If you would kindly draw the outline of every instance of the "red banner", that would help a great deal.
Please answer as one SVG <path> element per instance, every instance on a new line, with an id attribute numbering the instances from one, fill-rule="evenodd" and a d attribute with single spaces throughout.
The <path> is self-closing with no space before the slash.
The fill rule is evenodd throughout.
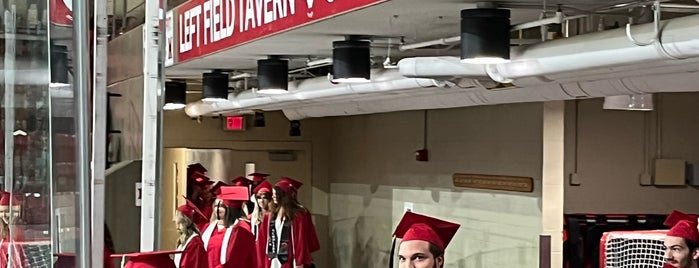
<path id="1" fill-rule="evenodd" d="M 191 59 L 236 46 L 264 37 L 286 31 L 327 18 L 386 1 L 387 0 L 193 0 L 178 7 L 176 11 L 177 16 L 178 46 L 178 62 L 183 62 Z"/>

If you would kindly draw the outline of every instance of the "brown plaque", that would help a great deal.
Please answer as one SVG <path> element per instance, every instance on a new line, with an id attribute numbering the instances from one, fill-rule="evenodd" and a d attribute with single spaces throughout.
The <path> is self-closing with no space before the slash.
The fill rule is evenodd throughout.
<path id="1" fill-rule="evenodd" d="M 523 192 L 533 192 L 533 179 L 529 177 L 502 176 L 496 175 L 466 174 L 456 173 L 453 176 L 453 180 L 454 186 L 458 187 L 482 189 L 497 190 Z"/>

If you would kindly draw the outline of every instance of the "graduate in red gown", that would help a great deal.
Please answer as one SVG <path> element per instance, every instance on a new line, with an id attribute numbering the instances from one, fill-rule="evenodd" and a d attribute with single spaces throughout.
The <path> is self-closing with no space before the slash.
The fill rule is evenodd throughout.
<path id="1" fill-rule="evenodd" d="M 258 266 L 263 267 L 266 259 L 266 245 L 267 241 L 261 239 L 259 234 L 260 226 L 265 216 L 271 213 L 276 208 L 272 200 L 272 184 L 266 180 L 259 184 L 253 190 L 253 195 L 256 199 L 254 211 L 248 216 L 250 220 L 253 234 L 255 235 L 256 241 L 255 241 L 258 260 Z"/>
<path id="2" fill-rule="evenodd" d="M 21 229 L 14 226 L 20 216 L 21 206 L 20 201 L 8 192 L 2 192 L 0 199 L 0 267 L 6 268 L 4 267 L 19 268 L 28 267 L 26 256 L 21 243 L 24 239 L 23 233 Z"/>
<path id="3" fill-rule="evenodd" d="M 667 218 L 663 224 L 671 228 L 667 233 L 664 239 L 665 253 L 665 263 L 663 267 L 682 268 L 695 268 L 699 267 L 698 261 L 699 259 L 699 235 L 697 215 L 686 214 L 678 211 L 673 211 Z"/>
<path id="4" fill-rule="evenodd" d="M 398 249 L 399 268 L 441 268 L 445 266 L 444 253 L 448 245 L 459 228 L 459 224 L 453 223 L 430 217 L 410 212 L 406 212 L 394 232 L 394 237 L 402 239 Z M 389 268 L 393 268 L 393 261 L 396 256 L 391 256 L 391 260 L 389 264 Z"/>
<path id="5" fill-rule="evenodd" d="M 246 187 L 230 186 L 222 186 L 213 207 L 215 207 L 212 220 L 205 228 L 202 234 L 202 238 L 207 252 L 208 258 L 209 268 L 252 268 L 257 267 L 256 263 L 257 259 L 255 249 L 255 239 L 251 231 L 249 222 L 242 210 L 243 202 L 249 199 L 248 191 Z"/>
<path id="6" fill-rule="evenodd" d="M 273 212 L 264 217 L 261 227 L 259 240 L 266 241 L 266 249 L 265 268 L 283 268 L 310 267 L 312 263 L 311 253 L 319 250 L 319 244 L 314 226 L 312 220 L 310 212 L 297 201 L 297 192 L 303 183 L 283 176 L 280 181 L 273 187 L 272 193 L 273 201 L 277 207 Z"/>
<path id="7" fill-rule="evenodd" d="M 174 263 L 177 268 L 207 268 L 208 266 L 207 254 L 199 230 L 193 221 L 194 215 L 198 214 L 200 217 L 204 217 L 194 203 L 186 199 L 186 204 L 178 207 L 174 219 L 177 230 L 180 235 L 178 238 L 176 250 L 183 252 L 174 255 Z"/>

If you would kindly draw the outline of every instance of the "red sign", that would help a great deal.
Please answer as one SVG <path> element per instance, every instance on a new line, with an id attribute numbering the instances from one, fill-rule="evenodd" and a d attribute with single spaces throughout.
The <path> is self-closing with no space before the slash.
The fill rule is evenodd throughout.
<path id="1" fill-rule="evenodd" d="M 227 117 L 226 118 L 226 130 L 230 130 L 235 131 L 240 130 L 244 130 L 244 117 L 242 116 L 229 116 Z"/>
<path id="2" fill-rule="evenodd" d="M 178 53 L 178 62 L 183 62 L 198 57 L 253 41 L 257 39 L 293 29 L 314 22 L 386 1 L 387 0 L 192 0 L 178 7 L 176 12 L 177 16 L 179 46 Z"/>

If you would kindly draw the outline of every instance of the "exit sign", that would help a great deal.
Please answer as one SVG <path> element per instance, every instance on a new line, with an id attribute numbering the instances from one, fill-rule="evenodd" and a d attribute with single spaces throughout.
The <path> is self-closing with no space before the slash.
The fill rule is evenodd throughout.
<path id="1" fill-rule="evenodd" d="M 231 131 L 244 131 L 245 129 L 245 123 L 244 116 L 227 116 L 226 115 L 225 120 L 224 130 Z"/>

